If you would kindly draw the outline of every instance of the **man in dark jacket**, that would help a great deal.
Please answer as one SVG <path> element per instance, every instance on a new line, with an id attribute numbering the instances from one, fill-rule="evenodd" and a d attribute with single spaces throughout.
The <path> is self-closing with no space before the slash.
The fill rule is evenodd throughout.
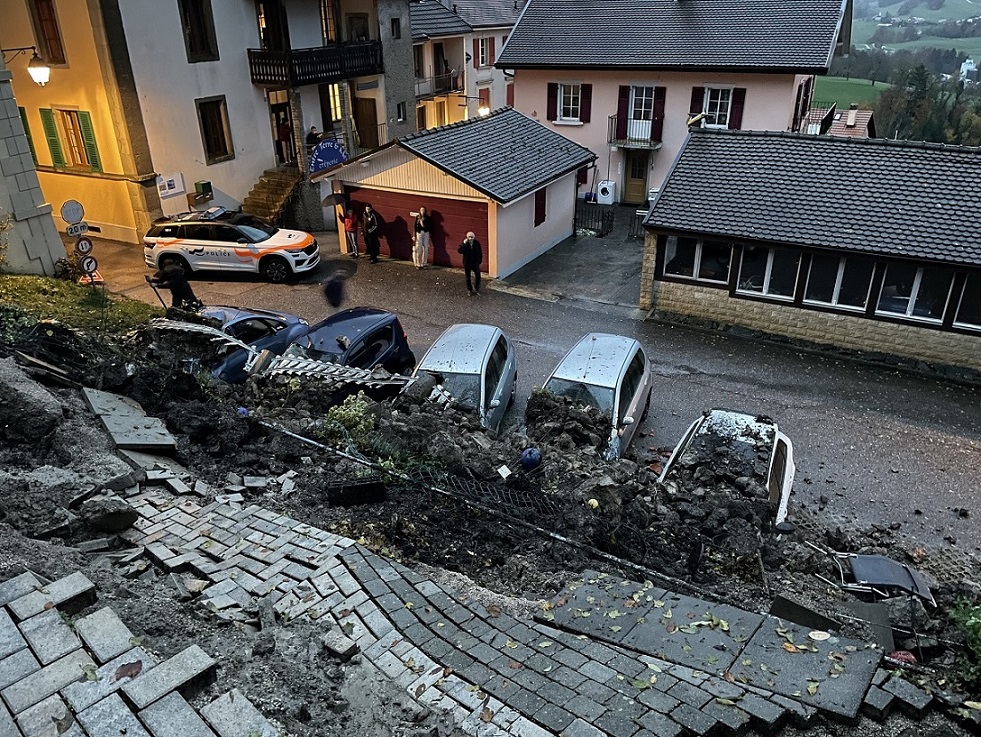
<path id="1" fill-rule="evenodd" d="M 481 278 L 480 267 L 482 260 L 482 250 L 481 245 L 474 232 L 468 232 L 466 238 L 458 248 L 458 253 L 463 254 L 463 264 L 465 272 L 466 285 L 470 296 L 479 295 Z"/>
<path id="2" fill-rule="evenodd" d="M 199 310 L 204 304 L 197 298 L 190 286 L 181 266 L 174 264 L 169 264 L 154 273 L 153 277 L 147 277 L 148 281 L 155 286 L 167 289 L 172 293 L 172 307 L 187 310 Z"/>
<path id="3" fill-rule="evenodd" d="M 377 215 L 370 204 L 366 204 L 361 223 L 367 254 L 371 263 L 374 264 L 378 262 L 378 258 L 380 246 L 379 238 L 380 236 L 380 224 Z"/>

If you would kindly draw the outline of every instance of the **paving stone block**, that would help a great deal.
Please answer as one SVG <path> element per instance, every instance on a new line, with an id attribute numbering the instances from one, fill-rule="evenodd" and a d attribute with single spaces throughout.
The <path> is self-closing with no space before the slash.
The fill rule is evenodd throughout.
<path id="1" fill-rule="evenodd" d="M 16 619 L 22 621 L 53 607 L 58 607 L 64 614 L 71 614 L 93 603 L 96 598 L 96 587 L 83 573 L 76 572 L 10 602 L 8 606 Z"/>
<path id="2" fill-rule="evenodd" d="M 767 734 L 771 734 L 779 730 L 787 716 L 786 711 L 771 701 L 755 694 L 748 693 L 738 700 L 738 707 L 749 715 L 754 729 Z"/>
<path id="3" fill-rule="evenodd" d="M 125 735 L 125 737 L 150 737 L 148 733 L 135 715 L 118 695 L 114 693 L 77 714 L 78 721 L 90 735 Z"/>
<path id="4" fill-rule="evenodd" d="M 0 661 L 13 654 L 27 647 L 27 643 L 5 609 L 0 608 Z"/>
<path id="5" fill-rule="evenodd" d="M 219 737 L 278 737 L 279 732 L 238 689 L 233 689 L 202 708 L 200 712 L 209 725 L 218 733 Z"/>
<path id="6" fill-rule="evenodd" d="M 1 690 L 32 673 L 40 669 L 40 665 L 34 655 L 26 646 L 25 641 L 25 647 L 21 650 L 0 661 L 0 690 Z"/>
<path id="7" fill-rule="evenodd" d="M 7 737 L 22 737 L 22 736 L 14 720 L 6 706 L 0 700 L 0 735 Z"/>
<path id="8" fill-rule="evenodd" d="M 41 664 L 47 665 L 63 657 L 73 651 L 81 647 L 81 642 L 75 633 L 60 615 L 56 609 L 51 609 L 26 620 L 20 623 L 20 631 L 29 644 Z"/>
<path id="9" fill-rule="evenodd" d="M 508 732 L 513 737 L 553 737 L 553 733 L 544 729 L 525 718 L 521 717 L 510 725 Z"/>
<path id="10" fill-rule="evenodd" d="M 605 733 L 601 730 L 594 726 L 587 720 L 581 718 L 577 718 L 571 723 L 560 733 L 560 737 L 605 737 Z"/>
<path id="11" fill-rule="evenodd" d="M 344 661 L 348 660 L 358 652 L 359 648 L 353 640 L 345 635 L 340 629 L 331 629 L 323 635 L 322 639 L 325 647 L 331 655 Z"/>
<path id="12" fill-rule="evenodd" d="M 918 719 L 923 716 L 933 700 L 932 695 L 899 676 L 895 675 L 883 684 L 882 689 L 895 697 L 895 706 L 906 715 Z"/>
<path id="13" fill-rule="evenodd" d="M 694 708 L 687 704 L 682 703 L 671 712 L 670 717 L 688 731 L 699 737 L 711 734 L 716 727 L 717 721 L 714 717 L 699 710 Z"/>
<path id="14" fill-rule="evenodd" d="M 214 677 L 217 662 L 196 645 L 192 645 L 159 665 L 140 675 L 132 681 L 124 685 L 122 689 L 127 699 L 138 709 L 143 709 L 169 692 L 177 690 L 198 682 L 210 680 Z"/>
<path id="15" fill-rule="evenodd" d="M 871 686 L 865 696 L 862 706 L 862 713 L 870 717 L 879 721 L 883 721 L 888 717 L 892 710 L 895 697 L 890 693 L 876 686 Z"/>
<path id="16" fill-rule="evenodd" d="M 172 692 L 157 701 L 150 706 L 139 712 L 139 716 L 154 737 L 214 737 L 215 734 L 179 693 Z"/>
<path id="17" fill-rule="evenodd" d="M 714 699 L 701 707 L 700 712 L 714 718 L 717 723 L 716 731 L 722 731 L 728 734 L 742 734 L 750 726 L 750 718 L 748 714 L 735 704 L 722 703 Z"/>
<path id="18" fill-rule="evenodd" d="M 115 692 L 140 674 L 154 667 L 157 663 L 150 655 L 140 648 L 134 648 L 89 673 L 84 678 L 63 688 L 61 693 L 76 712 L 84 710 L 110 694 Z"/>
<path id="19" fill-rule="evenodd" d="M 578 668 L 579 673 L 599 683 L 606 683 L 617 675 L 616 671 L 596 661 L 589 661 Z"/>
<path id="20" fill-rule="evenodd" d="M 795 726 L 803 729 L 809 727 L 817 715 L 817 709 L 792 699 L 776 694 L 763 695 L 785 710 L 788 717 Z"/>
<path id="21" fill-rule="evenodd" d="M 640 717 L 638 721 L 647 732 L 657 737 L 681 737 L 685 733 L 683 728 L 676 722 L 668 716 L 664 714 L 655 712 L 648 712 Z"/>
<path id="22" fill-rule="evenodd" d="M 559 733 L 571 724 L 575 718 L 571 713 L 553 703 L 549 703 L 537 712 L 534 716 L 535 721 L 547 728 L 553 734 Z"/>
<path id="23" fill-rule="evenodd" d="M 5 606 L 11 602 L 41 588 L 43 584 L 34 574 L 28 571 L 7 580 L 0 584 L 0 607 Z"/>
<path id="24" fill-rule="evenodd" d="M 79 649 L 59 660 L 36 671 L 5 688 L 0 694 L 12 712 L 16 715 L 84 676 L 84 668 L 96 666 L 91 657 L 83 649 Z"/>
<path id="25" fill-rule="evenodd" d="M 638 701 L 652 710 L 662 714 L 667 714 L 677 707 L 680 702 L 672 696 L 666 693 L 653 688 L 649 688 L 642 691 L 637 697 Z"/>
<path id="26" fill-rule="evenodd" d="M 667 694 L 697 709 L 710 701 L 712 696 L 702 689 L 680 680 L 667 691 Z"/>
<path id="27" fill-rule="evenodd" d="M 613 737 L 631 737 L 634 733 L 638 731 L 639 727 L 635 721 L 629 717 L 608 711 L 596 720 L 595 725 Z"/>
<path id="28" fill-rule="evenodd" d="M 83 734 L 82 730 L 75 722 L 74 716 L 66 704 L 56 693 L 20 713 L 17 717 L 17 723 L 24 737 L 70 737 Z"/>

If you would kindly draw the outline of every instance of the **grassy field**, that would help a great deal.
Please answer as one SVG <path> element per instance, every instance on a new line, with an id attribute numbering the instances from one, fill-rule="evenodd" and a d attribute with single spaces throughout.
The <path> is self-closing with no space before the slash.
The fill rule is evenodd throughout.
<path id="1" fill-rule="evenodd" d="M 847 109 L 851 104 L 856 103 L 863 107 L 869 107 L 885 89 L 892 85 L 877 81 L 874 86 L 869 80 L 861 79 L 846 79 L 842 77 L 818 77 L 816 80 L 813 100 L 823 102 L 838 102 L 838 109 Z"/>
<path id="2" fill-rule="evenodd" d="M 901 3 L 881 9 L 892 14 L 896 17 L 920 17 L 932 21 L 945 20 L 957 20 L 981 15 L 981 0 L 946 0 L 944 6 L 936 11 L 930 11 L 924 3 L 905 16 L 895 15 Z M 887 44 L 886 48 L 895 50 L 924 48 L 929 47 L 945 49 L 954 49 L 976 59 L 981 58 L 981 37 L 969 38 L 948 38 L 925 35 L 918 39 L 909 42 Z M 852 42 L 855 47 L 861 50 L 869 50 L 869 40 L 876 30 L 878 22 L 868 19 L 854 19 L 853 23 Z M 925 33 L 929 33 L 929 27 L 921 27 Z"/>
<path id="3" fill-rule="evenodd" d="M 931 10 L 926 2 L 922 2 L 907 14 L 901 15 L 896 12 L 903 3 L 899 1 L 892 5 L 880 8 L 881 12 L 887 12 L 896 17 L 918 17 L 929 21 L 950 20 L 957 20 L 975 17 L 981 15 L 981 2 L 975 0 L 945 0 L 943 6 L 936 10 Z"/>

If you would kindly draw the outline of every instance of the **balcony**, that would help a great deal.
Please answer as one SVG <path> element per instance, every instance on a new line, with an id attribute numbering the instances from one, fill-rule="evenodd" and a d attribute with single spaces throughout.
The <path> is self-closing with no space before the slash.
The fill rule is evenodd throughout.
<path id="1" fill-rule="evenodd" d="M 620 119 L 617 115 L 609 116 L 608 133 L 608 144 L 624 148 L 655 150 L 661 148 L 660 133 L 655 137 L 659 140 L 652 140 L 652 132 L 654 124 L 653 120 L 632 119 L 634 118 Z"/>
<path id="2" fill-rule="evenodd" d="M 463 92 L 463 75 L 459 73 L 454 74 L 448 73 L 429 77 L 415 78 L 415 92 L 417 100 L 453 93 Z"/>
<path id="3" fill-rule="evenodd" d="M 383 73 L 381 42 L 376 41 L 349 43 L 293 50 L 283 52 L 249 48 L 248 53 L 251 80 L 254 85 L 277 87 L 287 87 L 338 82 L 350 78 Z"/>

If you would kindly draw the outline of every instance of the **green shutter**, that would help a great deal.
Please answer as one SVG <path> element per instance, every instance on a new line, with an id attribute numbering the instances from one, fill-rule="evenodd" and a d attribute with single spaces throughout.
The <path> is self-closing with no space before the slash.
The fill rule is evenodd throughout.
<path id="1" fill-rule="evenodd" d="M 35 165 L 36 166 L 38 162 L 36 153 L 31 134 L 25 107 L 18 107 L 19 111 L 32 158 Z"/>
<path id="2" fill-rule="evenodd" d="M 86 155 L 93 172 L 102 172 L 101 160 L 96 142 L 90 113 L 85 111 L 78 111 L 79 123 Z"/>
<path id="3" fill-rule="evenodd" d="M 39 110 L 43 128 L 52 160 L 52 165 L 56 168 L 65 168 L 65 161 L 52 110 L 50 109 L 41 109 Z"/>

